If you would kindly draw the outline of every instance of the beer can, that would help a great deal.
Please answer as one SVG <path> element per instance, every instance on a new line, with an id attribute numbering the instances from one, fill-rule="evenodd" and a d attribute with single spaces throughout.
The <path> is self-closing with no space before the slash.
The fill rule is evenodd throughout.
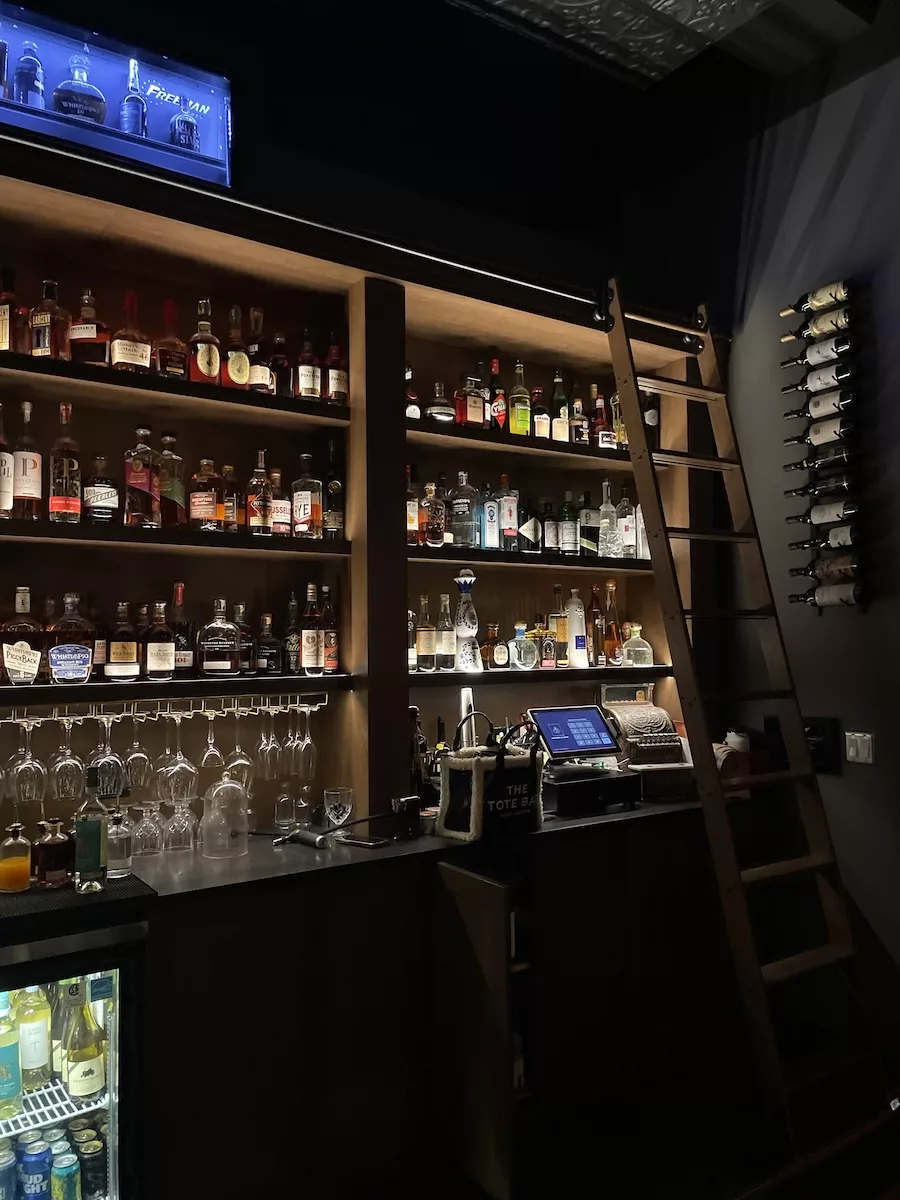
<path id="1" fill-rule="evenodd" d="M 75 1154 L 66 1154 L 54 1161 L 51 1172 L 51 1194 L 52 1200 L 82 1200 L 81 1169 L 78 1159 Z"/>
<path id="2" fill-rule="evenodd" d="M 54 1128 L 41 1131 L 41 1137 L 51 1145 L 62 1140 L 66 1137 L 66 1129 L 55 1127 Z"/>
<path id="3" fill-rule="evenodd" d="M 10 1149 L 0 1150 L 0 1200 L 16 1200 L 18 1183 L 17 1178 L 17 1164 L 15 1152 Z"/>
<path id="4" fill-rule="evenodd" d="M 85 1143 L 99 1140 L 99 1135 L 92 1127 L 71 1132 L 69 1141 L 76 1147 Z"/>
<path id="5" fill-rule="evenodd" d="M 99 1125 L 98 1130 L 101 1139 L 104 1143 L 108 1142 L 109 1130 L 108 1122 L 105 1121 Z"/>
<path id="6" fill-rule="evenodd" d="M 65 1154 L 69 1154 L 74 1152 L 69 1141 L 65 1139 L 61 1139 L 51 1144 L 51 1153 L 54 1159 Z"/>
<path id="7" fill-rule="evenodd" d="M 46 1141 L 40 1140 L 27 1145 L 19 1165 L 19 1175 L 20 1195 L 24 1197 L 45 1195 L 49 1194 L 52 1163 L 52 1156 L 49 1145 Z"/>
<path id="8" fill-rule="evenodd" d="M 18 1136 L 15 1150 L 17 1161 L 20 1163 L 25 1152 L 28 1147 L 36 1142 L 43 1140 L 41 1133 L 37 1130 L 27 1130 Z"/>
<path id="9" fill-rule="evenodd" d="M 80 1145 L 77 1152 L 81 1167 L 81 1180 L 83 1200 L 103 1200 L 107 1192 L 107 1167 L 105 1147 L 98 1140 Z"/>
<path id="10" fill-rule="evenodd" d="M 79 1130 L 86 1129 L 91 1127 L 91 1122 L 89 1119 L 82 1117 L 77 1117 L 68 1122 L 66 1128 L 69 1134 Z"/>
<path id="11" fill-rule="evenodd" d="M 7 1151 L 13 1150 L 13 1144 L 10 1138 L 2 1137 L 0 1140 L 0 1154 L 1 1154 Z"/>

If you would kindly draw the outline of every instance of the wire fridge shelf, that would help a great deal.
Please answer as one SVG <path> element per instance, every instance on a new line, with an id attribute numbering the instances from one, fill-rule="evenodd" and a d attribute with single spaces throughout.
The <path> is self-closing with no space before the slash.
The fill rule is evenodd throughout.
<path id="1" fill-rule="evenodd" d="M 0 1136 L 16 1136 L 28 1130 L 63 1124 L 76 1117 L 87 1114 L 107 1106 L 109 1095 L 105 1092 L 99 1096 L 81 1100 L 73 1100 L 59 1081 L 45 1085 L 33 1092 L 22 1094 L 23 1110 L 15 1117 L 0 1120 Z"/>

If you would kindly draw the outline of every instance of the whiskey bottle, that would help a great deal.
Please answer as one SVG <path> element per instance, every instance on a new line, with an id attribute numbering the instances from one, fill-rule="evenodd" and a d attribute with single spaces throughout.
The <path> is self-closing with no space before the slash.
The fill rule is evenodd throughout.
<path id="1" fill-rule="evenodd" d="M 30 332 L 30 354 L 35 357 L 48 357 L 56 359 L 69 359 L 69 335 L 70 315 L 58 302 L 58 283 L 53 280 L 43 280 L 42 299 L 30 312 L 28 320 Z"/>
<path id="2" fill-rule="evenodd" d="M 269 364 L 272 387 L 275 395 L 288 398 L 293 396 L 293 368 L 286 351 L 286 341 L 284 333 L 276 332 L 273 341 L 273 346 Z"/>
<path id="3" fill-rule="evenodd" d="M 175 452 L 176 436 L 171 433 L 162 433 L 161 438 L 162 450 L 159 457 L 160 512 L 162 527 L 167 528 L 184 526 L 187 522 L 186 500 L 184 478 L 184 459 Z"/>
<path id="4" fill-rule="evenodd" d="M 272 497 L 272 529 L 273 535 L 290 537 L 292 532 L 292 505 L 282 487 L 282 471 L 277 468 L 270 468 L 269 475 Z"/>
<path id="5" fill-rule="evenodd" d="M 346 360 L 343 355 L 341 345 L 332 331 L 327 355 L 322 367 L 323 389 L 323 398 L 327 403 L 335 405 L 349 405 L 349 378 Z"/>
<path id="6" fill-rule="evenodd" d="M 323 674 L 324 666 L 324 632 L 317 597 L 317 588 L 315 584 L 307 584 L 307 601 L 301 623 L 301 672 L 308 676 L 319 676 Z"/>
<path id="7" fill-rule="evenodd" d="M 321 400 L 321 380 L 322 374 L 320 362 L 315 353 L 309 329 L 305 329 L 303 333 L 303 341 L 295 377 L 295 395 L 300 398 L 311 400 Z"/>
<path id="8" fill-rule="evenodd" d="M 818 533 L 803 541 L 790 543 L 787 547 L 791 550 L 808 549 L 837 549 L 857 544 L 860 539 L 857 525 L 840 525 L 831 527 L 827 532 Z"/>
<path id="9" fill-rule="evenodd" d="M 323 512 L 322 516 L 323 536 L 326 540 L 337 540 L 344 538 L 344 491 L 343 482 L 338 467 L 336 453 L 336 442 L 334 437 L 328 437 L 328 466 L 323 483 Z"/>
<path id="10" fill-rule="evenodd" d="M 108 473 L 108 459 L 102 455 L 98 455 L 93 458 L 91 475 L 83 489 L 83 520 L 90 524 L 112 524 L 118 519 L 119 497 L 118 489 Z"/>
<path id="11" fill-rule="evenodd" d="M 224 524 L 224 486 L 222 478 L 216 473 L 213 459 L 200 459 L 200 468 L 193 476 L 190 485 L 189 510 L 189 527 L 194 530 L 204 532 L 222 532 Z"/>
<path id="12" fill-rule="evenodd" d="M 322 607 L 321 622 L 323 634 L 323 667 L 325 675 L 333 675 L 339 673 L 339 634 L 336 616 L 331 598 L 331 588 L 327 585 L 322 585 Z"/>
<path id="13" fill-rule="evenodd" d="M 805 513 L 791 515 L 785 518 L 785 523 L 800 523 L 816 525 L 831 524 L 847 521 L 856 516 L 859 510 L 858 505 L 850 499 L 839 500 L 812 505 Z"/>
<path id="14" fill-rule="evenodd" d="M 260 536 L 272 536 L 272 499 L 271 488 L 266 471 L 265 462 L 265 448 L 258 452 L 258 462 L 248 482 L 246 490 L 246 505 L 247 527 L 251 535 Z"/>
<path id="15" fill-rule="evenodd" d="M 143 138 L 147 138 L 147 127 L 148 105 L 141 92 L 138 61 L 132 57 L 129 62 L 128 88 L 120 103 L 119 116 L 119 128 L 122 132 Z"/>
<path id="16" fill-rule="evenodd" d="M 14 73 L 10 98 L 16 103 L 43 110 L 45 106 L 44 89 L 44 75 L 42 63 L 38 55 L 36 43 L 30 40 L 23 41 L 22 53 L 16 64 Z"/>
<path id="17" fill-rule="evenodd" d="M 49 521 L 56 523 L 79 523 L 81 519 L 81 478 L 79 446 L 69 433 L 72 405 L 64 400 L 59 407 L 60 432 L 51 449 L 50 457 L 48 511 Z"/>
<path id="18" fill-rule="evenodd" d="M 791 594 L 788 598 L 790 603 L 802 603 L 819 608 L 835 606 L 855 606 L 860 602 L 862 594 L 861 586 L 857 583 L 841 583 L 824 585 L 811 588 L 806 592 L 801 594 Z"/>
<path id="19" fill-rule="evenodd" d="M 519 436 L 528 436 L 531 432 L 531 395 L 524 381 L 524 365 L 521 360 L 517 360 L 515 367 L 515 383 L 509 394 L 509 426 L 511 434 Z"/>
<path id="20" fill-rule="evenodd" d="M 0 677 L 14 685 L 33 683 L 38 676 L 44 649 L 44 637 L 43 624 L 32 615 L 30 589 L 26 587 L 17 587 L 15 591 L 15 614 L 0 627 L 0 642 L 2 646 L 2 661 L 0 665 Z"/>
<path id="21" fill-rule="evenodd" d="M 156 601 L 153 605 L 153 610 L 151 623 L 142 636 L 142 660 L 145 679 L 159 682 L 173 680 L 175 671 L 175 632 L 166 622 L 166 605 L 164 601 Z"/>
<path id="22" fill-rule="evenodd" d="M 94 624 L 79 612 L 80 596 L 76 593 L 66 593 L 63 598 L 63 614 L 54 620 L 50 628 L 53 640 L 48 649 L 49 666 L 51 678 L 54 682 L 85 682 L 92 670 L 95 629 Z M 75 646 L 89 652 L 76 662 L 72 651 Z"/>
<path id="23" fill-rule="evenodd" d="M 208 298 L 198 301 L 198 330 L 191 336 L 189 344 L 189 361 L 188 374 L 191 382 L 205 383 L 219 385 L 221 381 L 221 360 L 219 339 L 212 333 L 211 322 L 211 303 Z"/>
<path id="24" fill-rule="evenodd" d="M 416 625 L 416 643 L 417 671 L 434 674 L 437 664 L 437 633 L 435 625 L 430 621 L 428 596 L 423 594 L 420 598 L 420 608 L 419 615 Z"/>
<path id="25" fill-rule="evenodd" d="M 212 620 L 202 627 L 197 638 L 198 665 L 200 676 L 226 677 L 239 675 L 241 667 L 241 635 L 236 625 L 227 620 L 225 598 L 216 598 L 214 602 L 214 614 Z"/>
<path id="26" fill-rule="evenodd" d="M 79 319 L 71 324 L 69 331 L 69 346 L 71 362 L 78 364 L 96 366 L 105 368 L 109 366 L 110 341 L 110 327 L 97 318 L 96 301 L 90 288 L 84 288 L 81 297 L 81 306 Z"/>
<path id="27" fill-rule="evenodd" d="M 143 676 L 144 671 L 145 657 L 145 647 L 144 642 L 145 636 L 150 627 L 149 604 L 143 603 L 138 605 L 138 615 L 135 624 L 135 632 L 138 643 L 138 649 L 141 665 L 141 673 Z"/>
<path id="28" fill-rule="evenodd" d="M 510 487 L 508 475 L 504 473 L 500 477 L 500 486 L 496 495 L 500 508 L 501 547 L 504 551 L 515 552 L 519 549 L 518 529 L 519 525 L 518 512 L 519 494 L 517 490 Z"/>
<path id="29" fill-rule="evenodd" d="M 455 406 L 446 399 L 444 383 L 437 380 L 434 385 L 434 393 L 432 398 L 425 410 L 425 416 L 439 423 L 445 424 L 454 422 L 456 418 Z"/>
<path id="30" fill-rule="evenodd" d="M 407 545 L 415 546 L 420 544 L 420 509 L 422 503 L 415 464 L 406 464 L 406 527 Z M 443 528 L 441 538 L 441 546 L 443 543 Z"/>
<path id="31" fill-rule="evenodd" d="M 587 629 L 589 659 L 591 667 L 606 667 L 606 659 L 604 645 L 604 638 L 605 620 L 603 612 L 599 585 L 592 585 L 591 604 Z"/>
<path id="32" fill-rule="evenodd" d="M 607 580 L 606 585 L 606 608 L 604 622 L 604 642 L 603 646 L 607 666 L 621 666 L 623 662 L 623 644 L 617 612 L 616 595 L 617 586 L 615 580 Z"/>
<path id="33" fill-rule="evenodd" d="M 224 506 L 224 532 L 229 533 L 236 533 L 242 531 L 246 524 L 246 509 L 244 493 L 236 474 L 234 466 L 225 464 L 223 468 Z"/>
<path id="34" fill-rule="evenodd" d="M 301 644 L 299 603 L 295 592 L 291 590 L 288 606 L 287 621 L 283 643 L 283 663 L 286 674 L 295 675 L 300 674 L 301 664 Z"/>
<path id="35" fill-rule="evenodd" d="M 850 462 L 852 457 L 850 447 L 846 445 L 840 446 L 830 446 L 826 449 L 817 451 L 801 460 L 795 462 L 784 464 L 783 469 L 788 472 L 797 470 L 812 471 L 828 468 Z"/>
<path id="36" fill-rule="evenodd" d="M 68 61 L 71 77 L 63 81 L 55 88 L 52 99 L 53 109 L 58 113 L 81 120 L 91 121 L 102 126 L 106 118 L 107 105 L 103 93 L 88 80 L 90 61 L 86 54 L 73 54 Z"/>
<path id="37" fill-rule="evenodd" d="M 800 355 L 782 361 L 780 365 L 782 369 L 800 365 L 813 367 L 826 363 L 852 351 L 855 347 L 852 337 L 847 334 L 840 334 L 831 338 L 808 345 Z"/>
<path id="38" fill-rule="evenodd" d="M 786 343 L 792 340 L 802 340 L 813 341 L 819 338 L 830 336 L 843 332 L 852 325 L 852 310 L 848 307 L 840 307 L 827 312 L 822 312 L 813 316 L 797 329 L 781 336 L 780 341 Z"/>
<path id="39" fill-rule="evenodd" d="M 108 637 L 106 660 L 103 670 L 105 678 L 120 681 L 137 680 L 140 675 L 140 659 L 136 632 L 129 618 L 129 604 L 125 601 L 119 601 L 117 605 L 117 617 Z"/>
<path id="40" fill-rule="evenodd" d="M 136 445 L 125 455 L 125 501 L 123 517 L 125 526 L 152 529 L 161 528 L 160 490 L 159 485 L 159 458 L 146 441 L 152 433 L 148 426 L 140 426 L 135 429 Z"/>
<path id="41" fill-rule="evenodd" d="M 262 308 L 250 307 L 251 330 L 248 345 L 248 355 L 250 364 L 249 379 L 249 389 L 273 395 L 274 386 L 269 357 L 263 331 L 264 314 Z"/>
<path id="42" fill-rule="evenodd" d="M 12 517 L 13 501 L 14 459 L 4 432 L 2 403 L 0 406 L 0 520 Z"/>
<path id="43" fill-rule="evenodd" d="M 531 409 L 533 428 L 533 437 L 548 440 L 551 434 L 551 422 L 550 413 L 543 401 L 543 387 L 534 387 L 531 393 Z"/>
<path id="44" fill-rule="evenodd" d="M 831 363 L 815 368 L 807 373 L 800 382 L 790 385 L 783 386 L 780 390 L 783 395 L 801 391 L 810 394 L 818 393 L 838 387 L 853 377 L 855 373 L 855 367 L 852 360 L 840 359 Z"/>
<path id="45" fill-rule="evenodd" d="M 174 671 L 176 679 L 185 679 L 193 677 L 195 661 L 195 636 L 193 623 L 184 616 L 184 592 L 185 586 L 183 582 L 176 582 L 174 586 L 172 606 L 172 626 L 174 633 L 175 663 Z"/>
<path id="46" fill-rule="evenodd" d="M 858 570 L 858 562 L 856 556 L 851 553 L 822 558 L 815 558 L 811 560 L 803 567 L 789 569 L 789 575 L 793 577 L 807 577 L 815 579 L 821 583 L 844 581 L 856 578 Z"/>
<path id="47" fill-rule="evenodd" d="M 234 304 L 229 311 L 229 339 L 221 370 L 221 383 L 223 387 L 242 390 L 247 390 L 249 386 L 250 364 L 247 348 L 242 335 L 242 314 L 240 306 Z"/>
<path id="48" fill-rule="evenodd" d="M 812 423 L 803 434 L 782 440 L 785 446 L 806 444 L 817 446 L 848 438 L 853 430 L 853 423 L 848 417 L 836 417 Z"/>
<path id="49" fill-rule="evenodd" d="M 455 671 L 456 665 L 456 635 L 455 628 L 450 611 L 450 594 L 440 594 L 440 601 L 441 606 L 436 628 L 436 658 L 438 671 L 447 672 Z"/>
<path id="50" fill-rule="evenodd" d="M 199 129 L 196 121 L 190 113 L 190 99 L 185 93 L 180 96 L 180 112 L 171 118 L 169 126 L 169 142 L 177 148 L 197 153 L 200 151 L 200 138 Z"/>
<path id="51" fill-rule="evenodd" d="M 554 388 L 551 401 L 551 411 L 552 415 L 551 428 L 552 440 L 556 442 L 566 442 L 570 441 L 569 420 L 569 408 L 561 371 L 557 368 L 554 378 Z"/>
<path id="52" fill-rule="evenodd" d="M 292 485 L 292 516 L 294 536 L 309 539 L 322 539 L 322 481 L 312 475 L 312 458 L 309 454 L 300 455 L 300 474 Z"/>
<path id="53" fill-rule="evenodd" d="M 173 300 L 166 299 L 163 306 L 163 320 L 164 334 L 153 342 L 152 357 L 154 373 L 163 378 L 183 379 L 187 378 L 187 346 L 177 335 L 178 318 L 177 307 Z"/>
<path id="54" fill-rule="evenodd" d="M 257 644 L 257 671 L 258 675 L 279 676 L 283 673 L 282 664 L 282 645 L 273 632 L 272 614 L 265 612 L 262 616 L 260 631 Z"/>
<path id="55" fill-rule="evenodd" d="M 15 289 L 15 270 L 4 265 L 0 270 L 0 352 L 20 352 L 24 349 L 30 353 L 30 344 L 23 346 L 23 341 L 27 342 L 28 338 L 23 338 L 23 333 L 28 333 L 27 328 L 23 331 Z M 0 98 L 3 97 L 2 85 L 0 85 Z"/>
<path id="56" fill-rule="evenodd" d="M 133 373 L 146 374 L 150 371 L 152 349 L 148 337 L 140 328 L 138 322 L 138 299 L 136 291 L 126 291 L 124 298 L 124 316 L 123 325 L 116 331 L 111 340 L 110 355 L 111 364 L 114 369 L 128 371 Z"/>
<path id="57" fill-rule="evenodd" d="M 569 419 L 569 441 L 573 444 L 585 446 L 589 445 L 589 426 L 588 421 L 584 414 L 583 401 L 580 397 L 575 397 L 572 402 L 572 410 Z M 647 419 L 651 410 L 647 410 L 644 415 L 648 426 L 652 423 Z M 658 410 L 656 416 L 658 422 Z"/>
<path id="58" fill-rule="evenodd" d="M 257 649 L 255 636 L 246 619 L 246 603 L 239 602 L 234 604 L 233 611 L 233 624 L 238 628 L 240 635 L 240 674 L 246 676 L 254 676 L 257 671 Z"/>
<path id="59" fill-rule="evenodd" d="M 432 481 L 425 485 L 425 496 L 420 504 L 419 538 L 410 544 L 424 544 L 433 548 L 438 548 L 444 546 L 446 527 L 446 503 L 436 497 L 436 486 Z"/>
<path id="60" fill-rule="evenodd" d="M 807 496 L 817 497 L 823 495 L 849 491 L 854 481 L 852 476 L 847 472 L 813 479 L 805 486 L 784 491 L 784 497 Z"/>
<path id="61" fill-rule="evenodd" d="M 495 357 L 491 359 L 490 399 L 491 421 L 491 428 L 497 432 L 502 432 L 507 425 L 508 409 L 505 387 L 500 383 L 500 366 L 499 359 Z"/>
<path id="62" fill-rule="evenodd" d="M 784 419 L 807 419 L 818 420 L 841 413 L 853 404 L 855 396 L 851 390 L 841 389 L 826 392 L 811 396 L 803 408 L 788 411 L 783 414 Z"/>
<path id="63" fill-rule="evenodd" d="M 856 288 L 854 280 L 840 280 L 804 294 L 797 301 L 781 310 L 779 316 L 786 317 L 795 314 L 825 310 L 853 299 Z"/>
<path id="64" fill-rule="evenodd" d="M 37 448 L 29 428 L 32 414 L 32 402 L 22 400 L 21 407 L 23 422 L 23 430 L 15 442 L 13 456 L 13 496 L 12 517 L 17 520 L 38 521 L 42 516 L 42 457 Z"/>
<path id="65" fill-rule="evenodd" d="M 91 677 L 95 681 L 102 680 L 107 659 L 107 651 L 108 633 L 104 625 L 95 596 L 87 595 L 87 617 L 94 629 L 92 646 L 93 654 Z"/>

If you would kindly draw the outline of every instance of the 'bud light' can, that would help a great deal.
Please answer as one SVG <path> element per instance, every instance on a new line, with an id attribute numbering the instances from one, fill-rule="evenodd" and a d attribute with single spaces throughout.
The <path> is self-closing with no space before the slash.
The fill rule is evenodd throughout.
<path id="1" fill-rule="evenodd" d="M 81 1175 L 81 1167 L 75 1154 L 68 1154 L 62 1156 L 54 1161 L 51 1173 L 51 1193 L 52 1200 L 82 1200 Z"/>
<path id="2" fill-rule="evenodd" d="M 10 1149 L 0 1152 L 0 1200 L 16 1200 L 17 1186 L 17 1165 L 15 1153 Z"/>
<path id="3" fill-rule="evenodd" d="M 49 1144 L 40 1139 L 27 1146 L 19 1166 L 20 1193 L 22 1197 L 38 1196 L 49 1196 L 52 1161 L 52 1156 Z"/>

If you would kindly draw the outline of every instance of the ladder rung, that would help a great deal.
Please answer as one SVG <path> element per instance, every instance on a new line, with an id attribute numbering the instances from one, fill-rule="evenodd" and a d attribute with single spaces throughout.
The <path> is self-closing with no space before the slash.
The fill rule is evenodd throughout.
<path id="1" fill-rule="evenodd" d="M 828 943 L 815 948 L 789 957 L 764 964 L 761 969 L 763 980 L 768 984 L 778 984 L 793 978 L 841 962 L 855 953 L 851 943 Z"/>
<path id="2" fill-rule="evenodd" d="M 636 381 L 640 389 L 654 393 L 709 402 L 722 401 L 726 399 L 726 393 L 720 390 L 663 377 L 639 375 Z"/>
<path id="3" fill-rule="evenodd" d="M 661 465 L 676 466 L 722 472 L 740 469 L 740 462 L 736 459 L 725 459 L 709 455 L 698 455 L 680 451 L 664 450 L 651 453 L 654 465 Z"/>
<path id="4" fill-rule="evenodd" d="M 702 698 L 707 703 L 742 702 L 751 702 L 773 700 L 790 700 L 795 698 L 795 692 L 786 689 L 780 690 L 773 689 L 767 690 L 740 692 L 725 692 L 704 694 Z"/>
<path id="5" fill-rule="evenodd" d="M 778 771 L 742 777 L 736 777 L 722 780 L 722 790 L 725 795 L 734 792 L 741 792 L 754 789 L 779 785 L 789 783 L 810 781 L 814 776 L 808 773 L 785 771 Z"/>
<path id="6" fill-rule="evenodd" d="M 702 531 L 678 527 L 669 527 L 666 531 L 670 539 L 679 539 L 695 541 L 706 541 L 726 543 L 752 543 L 758 541 L 758 536 L 755 532 L 745 533 L 740 533 L 729 531 Z"/>
<path id="7" fill-rule="evenodd" d="M 741 879 L 744 884 L 752 884 L 818 870 L 822 868 L 833 864 L 834 860 L 833 856 L 829 854 L 812 854 L 788 860 L 784 860 L 747 869 L 741 871 Z"/>
<path id="8" fill-rule="evenodd" d="M 775 609 L 771 607 L 762 607 L 753 609 L 709 610 L 684 609 L 684 615 L 686 619 L 709 619 L 713 620 L 744 619 L 767 619 L 775 616 Z"/>

